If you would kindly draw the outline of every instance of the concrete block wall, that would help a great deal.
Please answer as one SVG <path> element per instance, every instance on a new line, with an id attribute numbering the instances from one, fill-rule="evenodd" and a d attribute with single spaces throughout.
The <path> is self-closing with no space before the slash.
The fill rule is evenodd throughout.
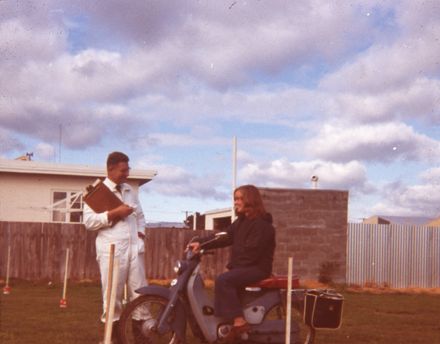
<path id="1" fill-rule="evenodd" d="M 330 277 L 334 282 L 345 283 L 347 231 L 348 191 L 309 189 L 288 189 L 260 188 L 266 210 L 272 214 L 276 231 L 276 241 L 277 245 L 274 260 L 274 274 L 287 274 L 288 257 L 293 257 L 293 273 L 299 276 L 301 280 L 319 280 L 320 276 Z"/>

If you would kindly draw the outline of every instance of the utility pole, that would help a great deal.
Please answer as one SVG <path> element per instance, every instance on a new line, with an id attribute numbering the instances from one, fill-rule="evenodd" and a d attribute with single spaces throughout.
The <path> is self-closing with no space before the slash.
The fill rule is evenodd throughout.
<path id="1" fill-rule="evenodd" d="M 233 137 L 232 154 L 232 197 L 231 218 L 231 222 L 234 222 L 236 215 L 235 217 L 234 204 L 234 195 L 233 193 L 237 186 L 237 137 L 235 136 Z"/>
<path id="2" fill-rule="evenodd" d="M 62 138 L 62 124 L 59 124 L 59 150 L 58 161 L 60 164 L 61 160 L 61 154 Z"/>
<path id="3" fill-rule="evenodd" d="M 193 217 L 193 230 L 196 230 L 197 228 L 197 212 L 194 212 Z"/>

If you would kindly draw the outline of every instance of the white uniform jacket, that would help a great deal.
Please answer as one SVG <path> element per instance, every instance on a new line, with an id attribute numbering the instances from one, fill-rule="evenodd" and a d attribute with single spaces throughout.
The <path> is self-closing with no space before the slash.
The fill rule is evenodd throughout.
<path id="1" fill-rule="evenodd" d="M 137 195 L 129 185 L 125 183 L 121 184 L 121 194 L 116 189 L 116 184 L 106 177 L 103 183 L 121 199 L 126 204 L 134 208 L 133 213 L 124 219 L 119 221 L 115 225 L 108 221 L 107 212 L 97 214 L 86 204 L 84 204 L 84 223 L 87 230 L 99 230 L 96 241 L 96 245 L 97 257 L 108 255 L 110 244 L 115 244 L 116 247 L 115 256 L 129 253 L 129 255 L 144 253 L 144 241 L 138 237 L 138 232 L 145 233 L 145 218 Z"/>

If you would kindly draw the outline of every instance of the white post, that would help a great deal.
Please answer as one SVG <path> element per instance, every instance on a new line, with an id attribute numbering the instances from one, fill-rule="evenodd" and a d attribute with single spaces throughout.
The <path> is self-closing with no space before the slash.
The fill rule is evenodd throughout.
<path id="1" fill-rule="evenodd" d="M 3 294 L 8 295 L 6 294 L 10 294 L 10 291 L 11 289 L 9 285 L 10 266 L 10 264 L 11 248 L 9 244 L 8 246 L 7 255 L 7 259 L 6 276 L 6 284 L 4 288 L 3 289 Z"/>
<path id="2" fill-rule="evenodd" d="M 236 189 L 237 185 L 237 138 L 235 135 L 233 138 L 232 160 L 232 193 Z M 234 195 L 232 194 L 232 205 L 231 218 L 231 222 L 234 222 L 235 218 L 236 218 L 234 208 Z"/>
<path id="3" fill-rule="evenodd" d="M 292 274 L 293 258 L 289 256 L 288 261 L 288 274 L 287 279 L 288 277 L 287 293 L 286 314 L 286 323 L 285 342 L 286 344 L 290 344 L 291 320 L 291 302 L 292 280 Z"/>
<path id="4" fill-rule="evenodd" d="M 7 262 L 6 279 L 6 285 L 9 286 L 9 282 L 10 268 L 10 264 L 11 248 L 9 244 L 8 248 L 7 257 Z"/>
<path id="5" fill-rule="evenodd" d="M 127 283 L 125 283 L 124 286 L 124 294 L 123 303 L 124 305 L 128 303 L 128 296 Z"/>
<path id="6" fill-rule="evenodd" d="M 106 299 L 105 320 L 106 324 L 105 327 L 105 331 L 107 331 L 107 327 L 109 314 L 109 310 L 110 298 L 112 290 L 113 274 L 114 263 L 115 249 L 115 244 L 111 244 L 110 247 L 109 265 L 108 270 L 108 277 L 106 295 Z"/>
<path id="7" fill-rule="evenodd" d="M 65 269 L 64 274 L 64 278 L 63 291 L 62 298 L 60 301 L 60 307 L 62 308 L 66 308 L 67 306 L 67 301 L 66 297 L 67 285 L 68 274 L 69 256 L 69 248 L 66 249 Z"/>
<path id="8" fill-rule="evenodd" d="M 111 339 L 112 335 L 114 312 L 116 297 L 117 289 L 117 285 L 119 269 L 119 259 L 115 257 L 113 267 L 114 270 L 112 274 L 112 285 L 111 289 L 110 302 L 107 308 L 108 312 L 108 315 L 105 326 L 105 333 L 104 344 L 111 344 Z"/>
<path id="9" fill-rule="evenodd" d="M 111 299 L 111 295 L 113 291 L 113 286 L 114 262 L 115 248 L 115 244 L 111 244 L 110 247 L 109 265 L 108 270 L 108 277 L 106 295 L 105 321 L 104 338 L 104 343 L 109 344 L 111 341 L 106 342 L 107 338 L 109 332 L 110 333 L 109 340 L 111 340 L 112 323 L 110 321 L 110 314 L 111 306 L 110 308 Z"/>

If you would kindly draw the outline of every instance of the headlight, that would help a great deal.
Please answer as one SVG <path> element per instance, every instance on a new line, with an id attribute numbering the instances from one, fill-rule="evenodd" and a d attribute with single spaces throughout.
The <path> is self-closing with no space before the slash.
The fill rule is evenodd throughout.
<path id="1" fill-rule="evenodd" d="M 182 261 L 181 260 L 177 261 L 173 269 L 174 269 L 175 273 L 179 275 L 183 273 L 187 268 L 188 267 L 188 263 L 186 261 Z"/>
<path id="2" fill-rule="evenodd" d="M 174 267 L 174 271 L 176 274 L 180 274 L 182 271 L 182 265 L 181 261 L 177 261 Z"/>

